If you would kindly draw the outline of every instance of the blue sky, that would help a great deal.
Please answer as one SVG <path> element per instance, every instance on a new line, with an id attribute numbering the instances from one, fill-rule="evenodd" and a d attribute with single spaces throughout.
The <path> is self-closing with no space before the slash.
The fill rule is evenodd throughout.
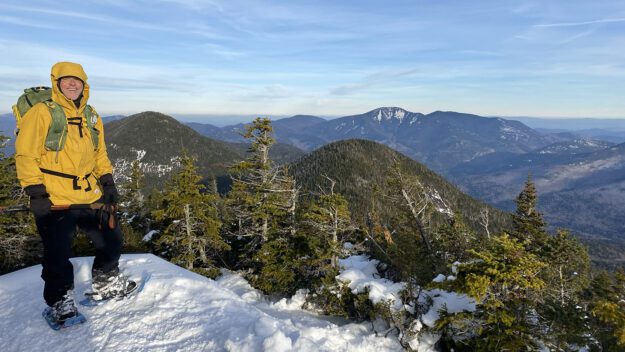
<path id="1" fill-rule="evenodd" d="M 149 109 L 175 115 L 282 115 L 306 114 L 336 116 L 362 113 L 381 106 L 399 106 L 411 111 L 427 113 L 437 110 L 451 110 L 485 115 L 565 117 L 625 117 L 625 2 L 620 1 L 416 1 L 362 1 L 109 0 L 29 1 L 3 0 L 0 5 L 0 112 L 8 112 L 22 88 L 49 83 L 49 69 L 56 61 L 75 61 L 84 65 L 93 92 L 91 102 L 101 114 L 131 114 Z"/>

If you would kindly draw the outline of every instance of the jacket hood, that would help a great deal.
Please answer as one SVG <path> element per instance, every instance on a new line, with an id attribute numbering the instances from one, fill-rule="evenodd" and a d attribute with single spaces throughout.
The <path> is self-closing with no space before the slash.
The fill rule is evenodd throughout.
<path id="1" fill-rule="evenodd" d="M 87 103 L 89 96 L 89 86 L 87 82 L 87 76 L 83 68 L 80 64 L 69 62 L 58 62 L 51 69 L 52 100 L 60 104 L 65 108 L 71 110 L 77 109 L 79 113 L 83 111 Z M 63 95 L 59 88 L 58 83 L 59 79 L 68 76 L 73 76 L 82 80 L 84 84 L 80 106 L 76 109 L 75 105 L 72 101 Z"/>

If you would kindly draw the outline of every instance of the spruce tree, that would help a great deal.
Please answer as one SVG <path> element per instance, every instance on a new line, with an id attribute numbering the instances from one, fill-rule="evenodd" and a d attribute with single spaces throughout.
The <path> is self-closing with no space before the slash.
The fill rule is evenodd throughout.
<path id="1" fill-rule="evenodd" d="M 535 319 L 531 318 L 534 310 L 541 301 L 545 284 L 538 275 L 546 265 L 534 254 L 526 250 L 524 245 L 514 238 L 504 234 L 493 238 L 491 247 L 468 251 L 472 254 L 471 260 L 457 266 L 457 279 L 448 284 L 457 291 L 464 293 L 476 300 L 478 309 L 473 313 L 462 313 L 454 315 L 456 319 L 447 317 L 444 326 L 439 325 L 439 329 L 444 329 L 451 324 L 462 326 L 469 330 L 461 339 L 472 337 L 462 343 L 472 346 L 474 350 L 487 351 L 513 351 L 530 350 L 537 347 L 537 340 L 534 336 L 536 327 Z"/>
<path id="2" fill-rule="evenodd" d="M 140 217 L 145 215 L 144 209 L 146 201 L 143 193 L 143 189 L 145 186 L 145 177 L 140 164 L 139 160 L 134 160 L 131 165 L 131 169 L 128 182 L 121 185 L 122 195 L 122 201 L 127 212 L 130 217 Z"/>
<path id="3" fill-rule="evenodd" d="M 588 342 L 589 334 L 585 317 L 589 314 L 585 310 L 581 295 L 589 284 L 590 261 L 587 250 L 577 239 L 573 238 L 565 230 L 560 230 L 554 236 L 550 236 L 543 248 L 541 258 L 549 265 L 543 269 L 541 276 L 545 282 L 545 302 L 537 309 L 545 322 L 544 337 L 545 342 L 563 350 L 572 345 L 583 345 Z"/>
<path id="4" fill-rule="evenodd" d="M 421 285 L 425 285 L 431 281 L 440 264 L 432 245 L 432 216 L 435 210 L 434 202 L 431 196 L 433 192 L 425 187 L 417 176 L 409 176 L 404 173 L 399 161 L 395 160 L 390 173 L 386 180 L 387 185 L 384 196 L 388 200 L 396 207 L 402 210 L 392 215 L 393 219 L 390 221 L 397 226 L 393 229 L 392 244 L 388 248 L 387 253 L 392 259 L 391 263 L 400 273 L 400 280 Z"/>
<path id="5" fill-rule="evenodd" d="M 541 213 L 537 209 L 537 204 L 538 200 L 536 188 L 529 174 L 527 180 L 523 189 L 516 200 L 517 209 L 513 217 L 513 230 L 511 234 L 522 242 L 528 240 L 529 249 L 538 250 L 546 243 L 548 236 L 546 229 L 546 224 Z"/>
<path id="6" fill-rule="evenodd" d="M 41 245 L 32 216 L 29 212 L 20 212 L 16 213 L 10 213 L 0 214 L 0 273 L 12 271 L 25 266 L 37 263 L 42 253 L 41 249 Z M 28 205 L 28 198 L 22 190 L 16 177 L 15 162 L 14 158 L 5 154 L 4 150 L 7 137 L 0 135 L 0 206 L 14 206 L 20 204 Z"/>
<path id="7" fill-rule="evenodd" d="M 220 195 L 205 192 L 205 187 L 200 183 L 201 177 L 198 173 L 193 159 L 185 153 L 180 160 L 181 170 L 168 181 L 162 194 L 162 202 L 159 208 L 153 212 L 153 216 L 165 226 L 157 242 L 163 249 L 172 262 L 191 270 L 210 276 L 215 276 L 217 272 L 214 265 L 214 259 L 219 257 L 220 253 L 229 249 L 229 245 L 220 236 L 221 222 L 215 204 L 216 198 Z"/>
<path id="8" fill-rule="evenodd" d="M 476 246 L 477 237 L 473 231 L 466 226 L 460 215 L 457 214 L 445 224 L 441 225 L 434 233 L 433 250 L 438 258 L 445 264 L 449 265 L 455 262 L 463 262 L 467 260 L 469 255 L 468 250 Z"/>
<path id="9" fill-rule="evenodd" d="M 597 296 L 592 303 L 592 312 L 593 316 L 603 323 L 598 332 L 599 337 L 605 350 L 610 351 L 622 351 L 625 347 L 625 271 L 619 269 L 614 274 L 614 278 L 607 283 L 605 279 L 601 289 L 597 291 Z"/>
<path id="10" fill-rule="evenodd" d="M 338 261 L 344 243 L 346 238 L 355 228 L 352 224 L 347 200 L 341 195 L 334 191 L 336 181 L 327 177 L 330 183 L 330 188 L 328 191 L 322 190 L 322 194 L 310 205 L 303 217 L 304 222 L 313 236 L 319 236 L 322 243 L 327 243 L 327 254 L 330 258 L 330 264 L 333 269 L 338 270 Z"/>
<path id="11" fill-rule="evenodd" d="M 132 162 L 128 181 L 122 184 L 120 188 L 121 194 L 121 202 L 123 209 L 121 220 L 122 231 L 125 233 L 125 241 L 124 246 L 131 247 L 126 250 L 137 250 L 141 251 L 145 249 L 143 237 L 149 230 L 150 223 L 149 212 L 146 199 L 143 193 L 143 189 L 145 185 L 144 179 L 145 179 L 139 160 L 136 160 Z"/>
<path id="12" fill-rule="evenodd" d="M 572 303 L 576 303 L 579 301 L 581 292 L 589 285 L 590 259 L 586 248 L 575 238 L 571 237 L 567 231 L 563 230 L 559 230 L 555 235 L 549 237 L 546 244 L 543 248 L 543 252 L 541 256 L 545 262 L 549 263 L 549 266 L 543 270 L 543 277 L 547 285 L 545 293 L 547 298 L 563 306 Z"/>
<path id="13" fill-rule="evenodd" d="M 298 190 L 294 179 L 287 172 L 286 168 L 275 166 L 269 156 L 270 149 L 275 142 L 271 122 L 268 118 L 257 118 L 248 127 L 244 135 L 250 142 L 247 158 L 231 168 L 232 190 L 228 193 L 226 201 L 226 226 L 225 231 L 231 240 L 236 258 L 235 267 L 247 270 L 251 283 L 267 293 L 291 293 L 297 285 L 298 279 L 296 275 L 299 257 L 303 256 L 299 251 L 301 237 L 297 237 L 296 221 Z"/>
<path id="14" fill-rule="evenodd" d="M 226 201 L 228 225 L 226 231 L 239 246 L 238 250 L 241 260 L 238 264 L 251 265 L 249 261 L 262 245 L 269 241 L 271 236 L 281 232 L 287 232 L 292 235 L 294 231 L 293 223 L 297 197 L 297 189 L 294 179 L 288 175 L 284 168 L 274 167 L 273 163 L 269 156 L 269 150 L 275 142 L 270 120 L 265 118 L 257 118 L 248 128 L 244 135 L 251 143 L 246 160 L 242 161 L 231 168 L 232 189 L 228 194 Z M 288 229 L 284 229 L 285 223 Z"/>

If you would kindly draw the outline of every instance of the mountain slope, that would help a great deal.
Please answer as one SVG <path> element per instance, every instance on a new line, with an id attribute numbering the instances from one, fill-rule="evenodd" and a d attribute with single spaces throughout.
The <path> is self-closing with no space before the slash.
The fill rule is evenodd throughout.
<path id="1" fill-rule="evenodd" d="M 133 278 L 139 278 L 149 273 L 151 277 L 143 291 L 136 296 L 122 301 L 112 301 L 100 306 L 80 309 L 88 319 L 86 323 L 60 332 L 51 330 L 40 315 L 45 306 L 41 295 L 44 283 L 40 278 L 41 266 L 36 266 L 0 276 L 0 350 L 13 352 L 30 351 L 64 352 L 77 351 L 181 351 L 185 352 L 206 351 L 363 351 L 397 351 L 401 349 L 395 338 L 376 337 L 366 324 L 348 324 L 340 326 L 300 310 L 301 302 L 280 301 L 274 304 L 267 302 L 240 277 L 230 274 L 214 281 L 185 270 L 152 255 L 122 255 L 120 267 Z M 74 297 L 79 297 L 88 288 L 92 258 L 73 258 L 76 285 Z"/>
<path id="2" fill-rule="evenodd" d="M 105 134 L 109 156 L 116 170 L 115 177 L 122 181 L 126 179 L 131 163 L 135 160 L 140 160 L 142 170 L 145 174 L 147 187 L 160 186 L 169 178 L 169 174 L 178 166 L 177 158 L 182 154 L 182 150 L 186 149 L 189 154 L 197 157 L 196 163 L 200 175 L 207 177 L 217 177 L 219 189 L 224 191 L 229 183 L 228 174 L 228 168 L 238 161 L 243 160 L 246 156 L 249 145 L 244 143 L 231 143 L 212 139 L 203 136 L 188 126 L 169 116 L 156 112 L 143 112 L 126 118 L 109 122 L 105 126 Z M 303 151 L 291 145 L 278 143 L 270 150 L 270 156 L 277 164 L 284 164 L 292 161 L 304 155 Z"/>
<path id="3" fill-rule="evenodd" d="M 169 116 L 155 112 L 144 112 L 119 120 L 113 121 L 105 125 L 105 137 L 107 142 L 109 156 L 119 176 L 123 174 L 134 160 L 140 160 L 142 168 L 146 176 L 146 183 L 160 185 L 168 178 L 168 174 L 177 166 L 176 159 L 181 154 L 184 147 L 191 155 L 198 156 L 197 164 L 200 174 L 204 176 L 221 176 L 226 174 L 227 168 L 242 157 L 239 153 L 226 143 L 206 138 Z"/>
<path id="4" fill-rule="evenodd" d="M 509 215 L 488 206 L 463 193 L 454 186 L 423 165 L 407 157 L 384 145 L 370 141 L 353 139 L 332 143 L 322 147 L 292 164 L 291 170 L 300 185 L 306 190 L 313 192 L 318 191 L 317 185 L 325 185 L 329 182 L 324 178 L 324 174 L 337 181 L 336 191 L 344 195 L 350 203 L 350 208 L 355 218 L 364 224 L 367 213 L 371 207 L 372 201 L 377 202 L 383 210 L 390 214 L 398 212 L 386 199 L 374 194 L 374 188 L 382 189 L 386 188 L 385 180 L 393 164 L 393 160 L 399 160 L 406 174 L 417 175 L 424 186 L 434 188 L 452 211 L 462 214 L 464 218 L 473 228 L 483 230 L 478 224 L 479 214 L 482 209 L 488 208 L 491 216 L 491 231 L 496 231 L 506 226 L 510 220 Z"/>
<path id="5" fill-rule="evenodd" d="M 622 221 L 622 216 L 625 212 L 625 143 L 592 152 L 576 154 L 532 153 L 521 155 L 500 155 L 500 159 L 494 159 L 495 155 L 482 158 L 453 171 L 454 180 L 471 194 L 490 203 L 506 209 L 512 209 L 514 205 L 512 201 L 530 171 L 539 193 L 539 206 L 546 219 L 552 226 L 568 228 L 579 234 L 598 237 L 618 238 L 625 241 L 625 226 Z"/>

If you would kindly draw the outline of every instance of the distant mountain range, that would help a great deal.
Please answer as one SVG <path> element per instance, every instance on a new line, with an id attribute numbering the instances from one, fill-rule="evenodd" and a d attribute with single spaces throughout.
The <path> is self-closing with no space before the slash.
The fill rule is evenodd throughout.
<path id="1" fill-rule="evenodd" d="M 608 131 L 618 131 L 625 132 L 625 116 L 622 118 L 614 118 L 610 119 L 604 118 L 542 118 L 519 116 L 517 117 L 506 117 L 509 119 L 519 121 L 535 129 L 550 129 L 554 130 L 559 129 L 565 129 L 571 131 L 579 131 L 597 129 Z"/>
<path id="2" fill-rule="evenodd" d="M 503 152 L 523 153 L 550 144 L 551 140 L 519 122 L 460 113 L 437 111 L 427 115 L 411 112 L 395 107 L 375 109 L 364 114 L 343 117 L 331 120 L 327 120 L 312 116 L 300 115 L 285 119 L 277 120 L 274 124 L 277 141 L 292 144 L 306 151 L 310 151 L 333 141 L 356 138 L 376 141 L 403 153 L 437 171 L 442 172 L 459 164 L 496 151 Z M 229 126 L 218 129 L 191 124 L 192 128 L 208 137 L 225 140 L 235 140 L 243 125 Z"/>
<path id="3" fill-rule="evenodd" d="M 618 138 L 603 139 L 586 137 L 578 131 L 537 131 L 517 121 L 452 112 L 440 111 L 425 115 L 394 107 L 374 109 L 363 114 L 327 120 L 312 116 L 301 115 L 274 121 L 277 140 L 310 151 L 332 142 L 354 138 L 376 141 L 404 154 L 443 175 L 471 195 L 503 209 L 513 210 L 515 199 L 530 172 L 536 183 L 539 193 L 539 207 L 544 213 L 547 221 L 554 227 L 565 227 L 580 235 L 596 238 L 605 238 L 625 242 L 625 229 L 621 217 L 625 212 L 625 197 L 624 144 L 615 144 Z M 200 130 L 197 124 L 195 129 L 206 135 L 227 140 L 236 140 L 244 125 Z M 594 131 L 596 135 L 614 135 L 614 131 Z"/>

